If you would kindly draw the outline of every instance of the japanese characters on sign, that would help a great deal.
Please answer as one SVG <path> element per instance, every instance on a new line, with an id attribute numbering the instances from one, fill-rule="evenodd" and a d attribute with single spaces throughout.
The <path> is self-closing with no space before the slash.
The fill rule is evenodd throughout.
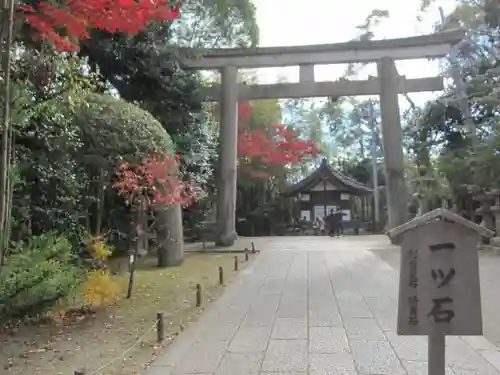
<path id="1" fill-rule="evenodd" d="M 409 278 L 408 287 L 414 290 L 415 294 L 408 297 L 409 313 L 408 323 L 411 325 L 418 325 L 418 299 L 416 293 L 416 288 L 418 287 L 417 266 L 418 254 L 418 250 L 410 249 L 409 252 Z"/>
<path id="2" fill-rule="evenodd" d="M 420 217 L 415 224 L 410 222 L 389 232 L 390 239 L 402 246 L 398 317 L 398 333 L 402 335 L 428 335 L 436 333 L 447 335 L 482 335 L 482 328 L 477 245 L 482 233 L 473 226 L 477 225 L 469 222 L 463 224 L 464 218 L 455 219 L 452 213 L 451 220 L 442 220 L 438 217 Z"/>
<path id="3" fill-rule="evenodd" d="M 432 309 L 427 315 L 427 317 L 432 317 L 435 323 L 444 323 L 442 322 L 450 323 L 455 316 L 453 309 L 453 299 L 447 296 L 439 298 L 432 298 Z M 454 268 L 450 267 L 446 273 L 440 268 L 432 268 L 430 274 L 430 275 L 435 283 L 436 290 L 437 289 L 447 286 L 453 279 L 456 273 Z M 449 242 L 430 245 L 429 248 L 430 252 L 439 251 L 444 251 L 448 250 L 452 251 L 456 248 L 454 244 Z"/>
<path id="4" fill-rule="evenodd" d="M 416 292 L 418 285 L 417 267 L 418 259 L 418 250 L 414 249 L 409 249 L 408 261 L 409 265 L 408 280 L 408 287 L 414 291 L 414 294 L 408 297 L 408 323 L 411 325 L 418 325 L 418 298 Z M 453 299 L 449 297 L 442 297 L 440 298 L 432 298 L 432 309 L 428 312 L 427 317 L 432 317 L 436 323 L 444 322 L 449 323 L 455 315 L 453 308 Z M 445 273 L 441 268 L 433 269 L 430 270 L 430 276 L 436 283 L 437 289 L 447 286 L 452 280 L 456 273 L 455 268 L 451 268 Z M 448 250 L 454 250 L 456 246 L 452 243 L 429 245 L 429 251 Z"/>

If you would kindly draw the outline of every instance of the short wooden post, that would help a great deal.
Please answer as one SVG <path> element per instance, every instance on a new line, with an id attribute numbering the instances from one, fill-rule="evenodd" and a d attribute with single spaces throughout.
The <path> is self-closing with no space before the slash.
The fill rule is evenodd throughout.
<path id="1" fill-rule="evenodd" d="M 249 260 L 249 250 L 247 249 L 245 249 L 245 261 L 248 262 Z"/>
<path id="2" fill-rule="evenodd" d="M 218 271 L 219 269 L 219 284 L 221 285 L 225 284 L 224 283 L 223 267 L 219 266 Z"/>
<path id="3" fill-rule="evenodd" d="M 256 250 L 255 245 L 253 241 L 251 241 L 251 245 L 252 253 L 256 253 Z"/>
<path id="4" fill-rule="evenodd" d="M 445 375 L 446 370 L 445 349 L 446 336 L 482 335 L 482 320 L 477 246 L 481 237 L 492 237 L 494 233 L 447 210 L 437 209 L 416 218 L 389 231 L 388 235 L 393 243 L 401 246 L 400 278 L 397 331 L 399 335 L 419 335 L 428 336 L 428 375 Z"/>
<path id="5" fill-rule="evenodd" d="M 196 307 L 200 307 L 201 305 L 201 286 L 202 285 L 198 284 L 196 286 Z"/>
<path id="6" fill-rule="evenodd" d="M 128 268 L 129 272 L 132 272 L 132 266 L 134 262 L 135 258 L 134 254 L 132 252 L 130 255 L 129 253 L 129 257 Z"/>
<path id="7" fill-rule="evenodd" d="M 238 258 L 236 255 L 234 258 L 234 270 L 237 271 L 238 271 Z"/>
<path id="8" fill-rule="evenodd" d="M 134 253 L 129 256 L 129 280 L 126 299 L 131 299 L 134 282 L 134 277 L 135 273 L 136 263 L 137 254 Z"/>
<path id="9" fill-rule="evenodd" d="M 159 343 L 163 341 L 164 339 L 164 315 L 162 312 L 158 312 L 157 315 L 157 321 L 156 325 L 157 335 L 157 342 Z"/>

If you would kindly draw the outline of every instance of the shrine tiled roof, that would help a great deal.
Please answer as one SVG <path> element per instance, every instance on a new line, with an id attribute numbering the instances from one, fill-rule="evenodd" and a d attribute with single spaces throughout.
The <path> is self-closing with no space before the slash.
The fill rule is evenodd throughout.
<path id="1" fill-rule="evenodd" d="M 348 176 L 337 171 L 329 165 L 325 158 L 323 160 L 319 168 L 318 168 L 308 176 L 302 180 L 286 189 L 283 194 L 287 196 L 292 196 L 309 190 L 318 184 L 325 180 L 336 186 L 340 190 L 345 191 L 349 191 L 356 194 L 361 195 L 372 193 L 373 189 Z"/>

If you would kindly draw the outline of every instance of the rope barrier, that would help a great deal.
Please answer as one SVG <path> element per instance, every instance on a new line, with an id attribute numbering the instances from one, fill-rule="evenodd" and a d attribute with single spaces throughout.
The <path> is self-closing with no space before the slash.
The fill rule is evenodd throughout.
<path id="1" fill-rule="evenodd" d="M 158 323 L 160 319 L 157 319 L 153 325 L 142 336 L 133 344 L 120 355 L 93 371 L 88 374 L 89 375 L 94 375 L 100 372 L 106 368 L 110 366 L 120 359 L 124 358 L 124 357 L 140 343 L 144 340 L 146 336 L 150 333 L 156 328 Z"/>
<path id="2" fill-rule="evenodd" d="M 160 331 L 162 331 L 158 333 L 158 341 L 163 340 L 163 314 L 159 312 L 157 318 L 152 326 L 138 339 L 128 348 L 119 355 L 103 365 L 87 374 L 87 373 L 80 371 L 75 371 L 74 375 L 75 374 L 82 375 L 95 375 L 99 373 L 119 360 L 122 359 L 140 343 L 156 328 Z M 197 283 L 196 290 L 196 303 L 197 307 L 201 306 L 201 285 Z M 219 273 L 220 283 L 223 284 L 222 267 L 219 267 Z M 238 268 L 238 257 L 236 256 L 234 257 L 235 263 L 235 270 L 239 269 Z M 254 245 L 252 241 L 252 250 L 254 249 Z M 248 249 L 246 249 L 246 253 L 248 256 Z"/>

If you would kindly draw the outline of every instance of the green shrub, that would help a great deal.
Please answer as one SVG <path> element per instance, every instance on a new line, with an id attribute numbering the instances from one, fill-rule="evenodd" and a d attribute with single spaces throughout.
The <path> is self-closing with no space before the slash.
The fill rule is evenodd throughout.
<path id="1" fill-rule="evenodd" d="M 58 97 L 34 106 L 22 125 L 18 125 L 15 129 L 16 172 L 18 181 L 14 189 L 12 211 L 13 220 L 12 227 L 12 240 L 23 240 L 31 234 L 38 235 L 52 231 L 66 234 L 71 243 L 75 246 L 80 244 L 84 233 L 88 202 L 87 193 L 90 183 L 84 169 L 73 156 L 82 146 L 79 128 L 75 125 L 70 117 L 62 114 L 69 106 Z"/>
<path id="2" fill-rule="evenodd" d="M 51 233 L 33 237 L 27 241 L 15 247 L 5 266 L 0 269 L 0 320 L 4 324 L 15 319 L 20 319 L 26 316 L 41 314 L 54 305 L 58 300 L 69 295 L 79 283 L 85 271 L 76 265 L 71 244 L 65 237 Z"/>
<path id="3" fill-rule="evenodd" d="M 116 189 L 111 188 L 116 176 L 117 167 L 124 162 L 139 162 L 152 153 L 174 153 L 175 147 L 170 137 L 157 120 L 148 112 L 133 104 L 109 95 L 89 94 L 75 102 L 74 113 L 70 115 L 74 124 L 79 127 L 82 145 L 75 157 L 80 165 L 84 167 L 87 175 L 92 182 L 87 196 L 97 197 L 104 190 L 104 206 L 99 209 L 96 198 L 88 207 L 89 213 L 90 229 L 95 232 L 98 215 L 100 218 L 100 233 L 106 233 L 109 243 L 117 249 L 116 255 L 128 250 L 130 246 L 131 216 L 128 208 L 124 203 L 124 198 L 116 195 Z"/>
<path id="4" fill-rule="evenodd" d="M 118 165 L 124 162 L 138 162 L 152 153 L 174 153 L 175 148 L 171 138 L 156 119 L 148 112 L 133 104 L 116 98 L 110 95 L 88 94 L 76 103 L 74 112 L 71 118 L 74 124 L 79 127 L 82 146 L 79 152 L 84 155 L 78 155 L 87 167 L 91 166 L 108 169 L 114 173 Z"/>

